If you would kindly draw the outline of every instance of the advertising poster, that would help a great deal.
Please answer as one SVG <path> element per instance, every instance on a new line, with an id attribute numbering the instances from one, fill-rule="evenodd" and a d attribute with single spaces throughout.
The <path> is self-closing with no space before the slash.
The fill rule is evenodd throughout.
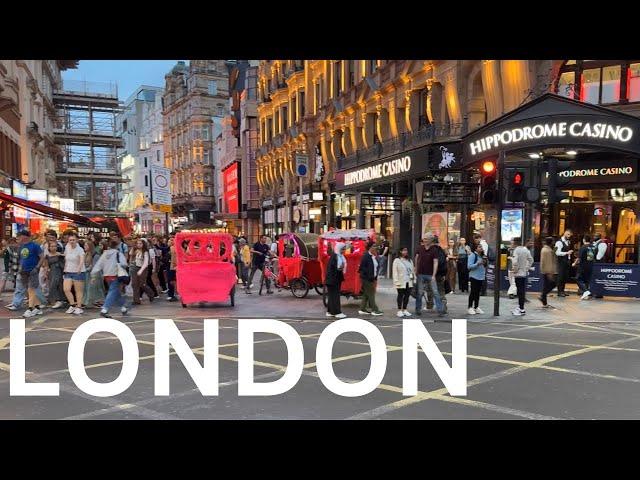
<path id="1" fill-rule="evenodd" d="M 522 238 L 523 214 L 523 209 L 507 209 L 502 211 L 501 232 L 502 241 L 510 241 L 518 237 Z"/>
<path id="2" fill-rule="evenodd" d="M 640 297 L 640 265 L 595 264 L 593 270 L 590 288 L 592 295 L 597 296 L 632 297 Z"/>
<path id="3" fill-rule="evenodd" d="M 226 213 L 239 213 L 238 183 L 238 163 L 234 163 L 223 171 L 224 193 L 225 209 Z"/>
<path id="4" fill-rule="evenodd" d="M 445 212 L 439 212 L 435 213 L 428 213 L 422 215 L 422 238 L 428 232 L 430 232 L 442 239 L 447 238 L 447 228 L 448 230 L 447 213 Z"/>

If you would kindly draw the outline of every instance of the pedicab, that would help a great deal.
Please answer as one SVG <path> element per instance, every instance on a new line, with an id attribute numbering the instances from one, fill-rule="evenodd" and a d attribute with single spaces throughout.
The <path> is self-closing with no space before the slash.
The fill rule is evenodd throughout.
<path id="1" fill-rule="evenodd" d="M 290 288 L 293 295 L 298 298 L 306 298 L 310 288 L 314 288 L 321 296 L 323 289 L 323 280 L 321 268 L 318 258 L 318 235 L 310 233 L 283 233 L 278 238 L 278 270 L 277 284 L 282 288 Z"/>
<path id="2" fill-rule="evenodd" d="M 178 232 L 175 239 L 175 247 L 177 260 L 176 271 L 178 293 L 184 308 L 189 304 L 204 302 L 218 303 L 230 299 L 231 306 L 235 306 L 235 286 L 237 282 L 236 270 L 233 259 L 233 237 L 227 233 Z"/>
<path id="3" fill-rule="evenodd" d="M 346 243 L 347 248 L 344 254 L 347 262 L 347 267 L 341 287 L 341 294 L 347 298 L 352 298 L 356 299 L 360 298 L 362 286 L 360 276 L 358 272 L 362 255 L 366 253 L 368 243 L 375 241 L 375 231 L 371 229 L 353 229 L 349 230 L 333 230 L 323 234 L 318 239 L 318 257 L 321 267 L 321 276 L 324 282 L 330 257 L 334 250 L 335 244 L 339 242 Z M 323 284 L 323 302 L 326 308 L 328 300 L 328 291 Z"/>

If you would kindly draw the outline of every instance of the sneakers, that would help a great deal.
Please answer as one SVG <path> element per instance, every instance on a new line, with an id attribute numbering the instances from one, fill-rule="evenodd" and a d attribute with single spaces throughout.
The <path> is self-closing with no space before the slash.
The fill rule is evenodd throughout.
<path id="1" fill-rule="evenodd" d="M 75 306 L 71 305 L 70 305 L 68 309 L 67 309 L 65 313 L 69 314 L 73 314 L 76 308 Z"/>
<path id="2" fill-rule="evenodd" d="M 591 292 L 587 290 L 587 291 L 584 292 L 581 297 L 581 300 L 586 300 L 591 296 Z"/>
<path id="3" fill-rule="evenodd" d="M 362 315 L 366 315 L 371 314 L 371 312 L 360 310 L 357 312 Z"/>
<path id="4" fill-rule="evenodd" d="M 468 310 L 468 314 L 470 315 L 474 315 L 476 314 L 476 310 L 473 308 L 469 308 Z"/>
<path id="5" fill-rule="evenodd" d="M 405 315 L 403 311 L 402 310 L 398 310 L 397 314 L 395 315 L 398 317 L 404 317 Z"/>
<path id="6" fill-rule="evenodd" d="M 382 316 L 383 314 L 383 312 L 377 311 L 375 312 L 371 312 L 371 315 L 374 316 Z"/>
<path id="7" fill-rule="evenodd" d="M 476 307 L 475 310 L 476 314 L 484 314 L 484 312 L 480 307 Z"/>
<path id="8" fill-rule="evenodd" d="M 121 309 L 121 311 L 122 315 L 126 315 L 128 313 L 128 309 L 127 308 L 123 306 Z"/>
<path id="9" fill-rule="evenodd" d="M 42 315 L 43 313 L 43 311 L 38 307 L 36 307 L 32 310 L 34 311 L 36 315 Z"/>
<path id="10" fill-rule="evenodd" d="M 331 314 L 328 312 L 325 313 L 326 317 L 335 317 L 335 315 Z"/>
<path id="11" fill-rule="evenodd" d="M 335 315 L 335 318 L 342 319 L 342 318 L 346 318 L 346 315 L 344 313 L 340 313 Z"/>
<path id="12" fill-rule="evenodd" d="M 518 308 L 515 308 L 512 312 L 513 315 L 517 316 L 521 316 L 525 315 L 526 312 L 525 311 Z"/>
<path id="13" fill-rule="evenodd" d="M 403 315 L 406 317 L 410 317 L 412 314 L 407 310 L 403 310 Z"/>
<path id="14" fill-rule="evenodd" d="M 27 309 L 23 314 L 22 316 L 26 318 L 30 318 L 36 316 L 35 310 L 29 309 Z"/>
<path id="15" fill-rule="evenodd" d="M 8 305 L 6 305 L 5 308 L 10 309 L 8 310 L 14 311 L 18 310 L 18 307 L 14 306 L 16 305 L 10 304 Z"/>
<path id="16" fill-rule="evenodd" d="M 114 318 L 110 316 L 106 310 L 102 309 L 101 308 L 100 314 L 102 317 L 107 318 Z"/>
<path id="17" fill-rule="evenodd" d="M 54 309 L 58 309 L 60 308 L 65 304 L 62 301 L 58 301 L 50 308 Z"/>
<path id="18" fill-rule="evenodd" d="M 168 293 L 168 289 L 164 289 L 166 290 L 162 290 L 161 293 L 164 294 Z"/>
<path id="19" fill-rule="evenodd" d="M 76 307 L 75 307 L 73 312 L 72 313 L 76 315 L 79 315 L 84 313 L 84 310 L 82 308 Z"/>

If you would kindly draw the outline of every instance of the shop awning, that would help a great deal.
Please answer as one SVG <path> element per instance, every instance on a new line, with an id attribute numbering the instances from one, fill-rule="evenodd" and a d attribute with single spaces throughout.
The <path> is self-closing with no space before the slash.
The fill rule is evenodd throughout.
<path id="1" fill-rule="evenodd" d="M 108 217 L 91 217 L 90 219 L 93 223 L 98 224 L 101 228 L 107 228 L 112 231 L 119 231 L 122 236 L 125 237 L 129 235 L 133 232 L 133 226 L 128 218 L 116 217 L 106 218 Z"/>
<path id="2" fill-rule="evenodd" d="M 29 212 L 34 213 L 57 220 L 73 222 L 79 225 L 88 226 L 94 226 L 97 224 L 87 217 L 67 212 L 24 199 L 19 198 L 0 192 L 0 202 L 10 205 L 15 205 L 21 207 Z"/>

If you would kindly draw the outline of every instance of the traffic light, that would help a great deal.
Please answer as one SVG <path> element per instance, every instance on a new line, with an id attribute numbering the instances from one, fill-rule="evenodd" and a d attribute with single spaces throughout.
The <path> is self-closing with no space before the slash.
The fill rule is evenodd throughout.
<path id="1" fill-rule="evenodd" d="M 570 161 L 560 161 L 554 158 L 550 158 L 548 161 L 548 200 L 549 204 L 559 203 L 564 199 L 568 198 L 569 194 L 560 189 L 570 183 L 570 177 L 561 174 L 570 169 Z"/>
<path id="2" fill-rule="evenodd" d="M 509 181 L 507 189 L 507 200 L 511 202 L 524 202 L 525 200 L 526 187 L 525 186 L 525 173 L 520 170 L 510 170 Z"/>
<path id="3" fill-rule="evenodd" d="M 497 180 L 496 176 L 497 174 L 496 163 L 492 160 L 487 160 L 482 162 L 480 167 L 481 177 L 480 203 L 491 204 L 498 202 Z"/>

